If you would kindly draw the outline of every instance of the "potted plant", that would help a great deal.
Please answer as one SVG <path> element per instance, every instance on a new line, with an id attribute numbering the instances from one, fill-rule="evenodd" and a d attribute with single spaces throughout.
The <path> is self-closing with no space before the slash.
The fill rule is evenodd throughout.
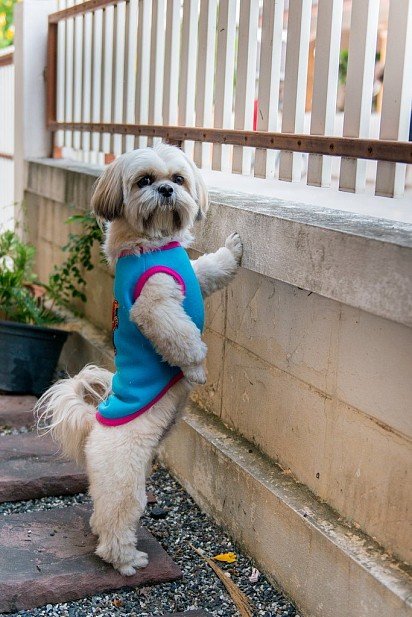
<path id="1" fill-rule="evenodd" d="M 69 333 L 51 326 L 63 320 L 46 305 L 47 287 L 39 283 L 33 271 L 34 247 L 22 242 L 13 231 L 4 231 L 0 236 L 0 390 L 8 392 L 42 394 L 51 383 L 56 365 L 63 345 Z"/>

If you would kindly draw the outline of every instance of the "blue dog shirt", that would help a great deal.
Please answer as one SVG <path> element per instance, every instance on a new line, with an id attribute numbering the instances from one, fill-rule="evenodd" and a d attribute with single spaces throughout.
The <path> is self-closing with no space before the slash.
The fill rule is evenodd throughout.
<path id="1" fill-rule="evenodd" d="M 130 310 L 150 277 L 158 273 L 166 273 L 173 277 L 180 285 L 184 294 L 183 308 L 199 329 L 203 331 L 204 321 L 204 308 L 202 295 L 198 281 L 187 254 L 178 242 L 172 242 L 155 251 L 138 254 L 125 254 L 118 259 L 115 271 L 113 311 L 112 316 L 113 339 L 116 371 L 112 381 L 112 392 L 106 400 L 99 404 L 96 416 L 100 423 L 110 426 L 115 426 L 129 422 L 149 409 L 166 394 L 169 389 L 183 377 L 180 367 L 168 365 L 156 351 L 154 347 L 130 318 Z"/>

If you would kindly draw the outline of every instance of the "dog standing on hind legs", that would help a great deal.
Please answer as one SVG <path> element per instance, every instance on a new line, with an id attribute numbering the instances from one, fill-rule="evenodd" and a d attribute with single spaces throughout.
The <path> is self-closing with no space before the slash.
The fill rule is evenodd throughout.
<path id="1" fill-rule="evenodd" d="M 115 269 L 113 316 L 113 331 L 116 370 L 115 374 L 95 366 L 86 366 L 77 376 L 57 382 L 38 401 L 37 408 L 40 419 L 47 421 L 53 437 L 60 445 L 64 455 L 86 466 L 93 505 L 93 513 L 90 520 L 91 529 L 98 538 L 97 554 L 124 575 L 134 575 L 136 569 L 148 565 L 148 555 L 136 549 L 136 528 L 146 505 L 145 480 L 155 449 L 184 406 L 192 386 L 206 382 L 204 363 L 207 349 L 201 338 L 203 323 L 203 298 L 227 285 L 236 273 L 242 254 L 241 240 L 236 233 L 229 236 L 224 247 L 191 263 L 184 248 L 190 244 L 192 223 L 204 216 L 208 208 L 207 190 L 196 167 L 181 150 L 163 143 L 153 148 L 146 148 L 122 155 L 105 170 L 99 180 L 92 198 L 92 206 L 96 215 L 107 222 L 104 250 L 108 261 Z"/>

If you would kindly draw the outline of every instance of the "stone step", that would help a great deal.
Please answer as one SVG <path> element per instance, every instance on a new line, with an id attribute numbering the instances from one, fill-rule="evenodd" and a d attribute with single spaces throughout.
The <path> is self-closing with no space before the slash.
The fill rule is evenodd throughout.
<path id="1" fill-rule="evenodd" d="M 47 496 L 74 494 L 87 491 L 87 482 L 86 475 L 75 464 L 60 457 L 58 453 L 58 447 L 48 435 L 39 435 L 35 432 L 15 435 L 7 435 L 0 437 L 0 502 L 25 500 Z"/>
<path id="2" fill-rule="evenodd" d="M 0 396 L 0 430 L 6 428 L 20 428 L 26 426 L 30 427 L 34 425 L 33 409 L 37 400 L 34 396 L 26 395 L 9 395 L 4 394 Z"/>
<path id="3" fill-rule="evenodd" d="M 149 564 L 146 568 L 138 570 L 132 577 L 124 577 L 94 554 L 96 540 L 89 528 L 90 507 L 82 505 L 64 508 L 6 516 L 0 522 L 0 613 L 14 612 L 48 604 L 60 603 L 111 590 L 176 580 L 182 576 L 181 570 L 146 529 L 140 528 L 138 534 L 138 549 L 149 553 Z"/>

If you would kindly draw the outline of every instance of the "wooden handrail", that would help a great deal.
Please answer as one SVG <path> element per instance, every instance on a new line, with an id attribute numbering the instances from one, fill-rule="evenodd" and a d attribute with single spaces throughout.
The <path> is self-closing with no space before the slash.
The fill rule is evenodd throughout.
<path id="1" fill-rule="evenodd" d="M 3 55 L 0 55 L 0 67 L 8 66 L 13 64 L 14 62 L 14 56 L 13 52 L 8 53 Z"/>
<path id="2" fill-rule="evenodd" d="M 317 136 L 301 134 L 275 133 L 211 128 L 174 126 L 121 124 L 109 123 L 77 123 L 49 121 L 48 126 L 52 131 L 67 130 L 84 132 L 142 136 L 159 137 L 175 142 L 182 142 L 186 140 L 279 150 L 373 160 L 379 160 L 412 164 L 412 143 L 386 140 Z"/>
<path id="3" fill-rule="evenodd" d="M 80 15 L 83 15 L 91 11 L 104 8 L 108 6 L 122 2 L 129 2 L 129 0 L 87 0 L 85 3 L 79 4 L 73 6 L 56 12 L 49 15 L 49 23 L 56 24 L 60 21 Z"/>

